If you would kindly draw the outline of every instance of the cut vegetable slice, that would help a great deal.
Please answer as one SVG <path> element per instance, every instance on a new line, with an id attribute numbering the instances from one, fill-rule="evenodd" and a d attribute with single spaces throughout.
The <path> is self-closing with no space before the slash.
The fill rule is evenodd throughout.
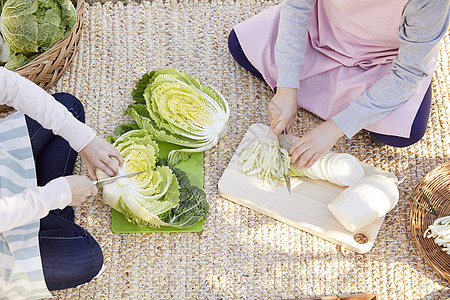
<path id="1" fill-rule="evenodd" d="M 362 179 L 355 184 L 345 189 L 333 200 L 328 204 L 328 208 L 340 223 L 349 231 L 354 232 L 359 229 L 366 226 L 371 223 L 380 218 L 390 211 L 397 203 L 399 198 L 399 192 L 396 184 L 392 180 L 385 176 L 381 175 L 372 175 Z"/>
<path id="2" fill-rule="evenodd" d="M 322 160 L 323 156 L 322 155 L 309 169 L 309 170 L 313 175 L 319 179 L 323 180 L 327 180 L 324 173 L 323 173 L 321 168 Z"/>
<path id="3" fill-rule="evenodd" d="M 347 154 L 340 154 L 334 158 L 332 162 L 332 167 L 333 177 L 336 182 L 341 185 L 348 186 L 352 185 L 361 179 L 364 175 L 364 171 L 361 165 L 357 159 L 351 155 Z"/>
<path id="4" fill-rule="evenodd" d="M 337 153 L 332 153 L 332 155 L 328 160 L 326 166 L 326 167 L 328 171 L 329 177 L 326 179 L 330 182 L 334 184 L 339 185 L 341 186 L 342 184 L 338 182 L 334 179 L 333 164 L 334 159 L 336 159 L 337 155 Z"/>
<path id="5" fill-rule="evenodd" d="M 321 170 L 324 176 L 324 179 L 328 181 L 329 181 L 330 175 L 328 171 L 328 169 L 327 164 L 329 159 L 335 155 L 332 153 L 328 152 L 323 155 L 320 166 L 321 166 Z"/>
<path id="6" fill-rule="evenodd" d="M 316 175 L 311 169 L 312 168 L 303 168 L 301 169 L 308 178 L 315 180 L 319 180 L 322 179 L 317 176 Z"/>

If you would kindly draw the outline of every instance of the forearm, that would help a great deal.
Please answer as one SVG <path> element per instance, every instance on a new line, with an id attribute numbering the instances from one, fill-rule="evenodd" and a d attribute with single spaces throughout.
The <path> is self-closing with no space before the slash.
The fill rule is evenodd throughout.
<path id="1" fill-rule="evenodd" d="M 95 137 L 95 133 L 87 126 L 76 119 L 62 104 L 58 102 L 50 95 L 32 82 L 17 74 L 4 68 L 0 68 L 0 104 L 5 104 L 14 108 L 40 123 L 44 128 L 52 130 L 54 134 L 59 135 L 66 139 L 74 149 L 78 152 L 82 149 Z"/>
<path id="2" fill-rule="evenodd" d="M 304 56 L 306 49 L 309 28 L 313 10 L 316 0 L 287 0 L 282 5 L 277 39 L 275 45 L 275 59 L 278 70 L 277 86 L 284 87 L 299 88 L 299 72 L 304 60 Z"/>
<path id="3" fill-rule="evenodd" d="M 348 107 L 333 117 L 331 118 L 349 139 L 362 129 L 375 123 L 383 118 L 400 106 L 414 93 L 417 88 L 416 84 L 399 79 L 390 74 L 377 81 L 371 88 L 367 90 L 360 96 L 354 99 Z"/>
<path id="4" fill-rule="evenodd" d="M 61 177 L 53 180 L 43 187 L 39 187 L 28 189 L 21 193 L 13 196 L 0 198 L 0 233 L 8 230 L 28 223 L 34 220 L 38 220 L 46 216 L 50 210 L 57 209 L 62 209 L 68 205 L 69 205 L 72 199 L 71 189 L 66 179 Z"/>

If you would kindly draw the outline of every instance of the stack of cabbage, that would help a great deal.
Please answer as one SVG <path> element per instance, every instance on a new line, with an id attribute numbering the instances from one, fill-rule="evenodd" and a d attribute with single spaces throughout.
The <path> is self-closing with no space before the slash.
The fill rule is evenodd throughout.
<path id="1" fill-rule="evenodd" d="M 215 146 L 220 138 L 225 134 L 229 119 L 229 107 L 223 96 L 216 90 L 210 86 L 203 85 L 197 78 L 172 69 L 161 69 L 142 76 L 131 95 L 135 103 L 128 106 L 126 113 L 132 117 L 140 128 L 147 130 L 152 137 L 156 140 L 170 143 L 184 147 L 184 149 L 171 151 L 168 158 L 170 163 L 175 164 L 188 158 L 191 152 L 202 152 Z"/>
<path id="2" fill-rule="evenodd" d="M 158 145 L 151 138 L 145 130 L 131 130 L 122 134 L 116 139 L 109 136 L 110 141 L 115 140 L 113 144 L 125 159 L 124 167 L 120 168 L 119 174 L 134 172 L 144 170 L 149 170 L 131 178 L 123 178 L 103 187 L 103 199 L 114 209 L 124 214 L 129 221 L 140 226 L 148 226 L 152 227 L 167 226 L 178 228 L 187 228 L 202 220 L 206 219 L 209 206 L 204 193 L 200 188 L 191 185 L 185 173 L 162 160 L 158 159 L 159 151 Z M 109 177 L 98 168 L 97 175 L 99 179 Z M 118 126 L 118 132 L 124 128 L 122 132 L 131 128 L 126 126 Z"/>
<path id="3" fill-rule="evenodd" d="M 5 67 L 11 70 L 14 70 L 26 64 L 40 54 L 44 52 L 60 40 L 67 36 L 72 30 L 76 24 L 78 16 L 71 0 L 0 0 L 0 30 L 1 34 L 0 41 L 0 63 L 6 63 Z"/>

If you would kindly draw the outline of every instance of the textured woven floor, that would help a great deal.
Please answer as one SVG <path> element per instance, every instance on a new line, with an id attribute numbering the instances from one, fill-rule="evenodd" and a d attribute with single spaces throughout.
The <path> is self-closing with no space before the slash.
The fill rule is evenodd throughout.
<path id="1" fill-rule="evenodd" d="M 449 284 L 441 279 L 419 254 L 410 233 L 408 225 L 409 197 L 420 179 L 435 166 L 450 159 L 450 107 L 448 91 L 450 86 L 449 66 L 450 40 L 448 34 L 442 45 L 433 83 L 433 102 L 430 122 L 424 140 L 409 148 L 375 147 L 366 134 L 362 132 L 350 140 L 340 140 L 334 150 L 353 154 L 362 161 L 407 178 L 400 186 L 400 200 L 398 206 L 388 214 L 372 251 L 364 255 L 343 251 L 336 245 L 221 198 L 218 194 L 217 183 L 249 125 L 258 122 L 267 123 L 266 105 L 272 94 L 269 88 L 237 65 L 228 52 L 226 38 L 233 25 L 274 4 L 268 1 L 237 0 L 233 1 L 174 1 L 164 2 L 159 1 L 123 4 L 98 3 L 87 6 L 82 42 L 79 53 L 70 69 L 56 85 L 53 91 L 68 91 L 78 96 L 85 103 L 87 122 L 102 136 L 112 133 L 118 123 L 128 120 L 124 115 L 124 110 L 131 101 L 131 93 L 135 81 L 146 71 L 163 67 L 172 67 L 185 72 L 198 75 L 201 81 L 216 86 L 230 102 L 232 115 L 228 133 L 215 148 L 205 153 L 204 166 L 204 186 L 211 208 L 203 233 L 113 234 L 110 229 L 111 213 L 99 196 L 77 210 L 77 220 L 97 238 L 104 251 L 107 269 L 102 277 L 78 288 L 55 292 L 59 299 L 280 299 L 306 296 L 357 293 L 378 293 L 382 299 L 442 299 L 450 296 Z M 296 131 L 299 135 L 321 122 L 318 118 L 305 111 L 299 111 Z M 85 168 L 78 164 L 77 172 L 86 173 Z"/>

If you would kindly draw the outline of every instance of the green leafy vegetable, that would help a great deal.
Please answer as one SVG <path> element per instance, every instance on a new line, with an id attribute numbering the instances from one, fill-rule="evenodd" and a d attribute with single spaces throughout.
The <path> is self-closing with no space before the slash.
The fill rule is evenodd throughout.
<path id="1" fill-rule="evenodd" d="M 8 69 L 13 70 L 25 64 L 38 55 L 47 50 L 57 42 L 67 36 L 73 29 L 77 21 L 77 16 L 75 8 L 70 0 L 7 0 L 3 5 L 0 18 L 0 30 L 11 51 L 10 57 L 6 66 Z"/>
<path id="2" fill-rule="evenodd" d="M 193 78 L 186 74 L 172 69 L 161 69 L 144 75 L 137 84 L 132 94 L 135 103 L 128 106 L 126 113 L 134 119 L 140 128 L 147 130 L 154 139 L 186 147 L 186 149 L 174 150 L 169 153 L 169 161 L 173 164 L 188 158 L 190 153 L 208 150 L 217 144 L 219 138 L 225 134 L 229 119 L 229 107 L 222 95 L 212 87 L 201 84 L 197 77 Z"/>
<path id="3" fill-rule="evenodd" d="M 163 160 L 158 159 L 159 149 L 157 144 L 145 130 L 136 130 L 131 126 L 118 126 L 117 132 L 122 133 L 118 138 L 110 137 L 114 141 L 113 145 L 122 155 L 125 161 L 124 166 L 120 169 L 119 174 L 134 172 L 144 170 L 148 171 L 134 177 L 120 179 L 103 187 L 103 199 L 114 209 L 124 214 L 129 221 L 140 226 L 148 226 L 152 227 L 167 226 L 179 228 L 187 228 L 206 218 L 209 208 L 204 192 L 200 189 L 191 185 L 186 174 Z M 100 170 L 96 170 L 99 179 L 109 177 Z"/>
<path id="4" fill-rule="evenodd" d="M 179 205 L 160 217 L 160 218 L 171 227 L 182 228 L 187 228 L 202 220 L 206 220 L 209 209 L 209 205 L 206 199 L 206 195 L 201 189 L 196 186 L 191 185 L 187 175 L 185 172 L 173 166 L 164 159 L 160 159 L 157 165 L 168 166 L 176 176 L 178 182 L 180 195 L 180 200 Z"/>
<path id="5" fill-rule="evenodd" d="M 178 228 L 187 228 L 192 226 L 201 220 L 205 220 L 209 209 L 209 205 L 207 201 L 204 192 L 199 188 L 195 186 L 191 186 L 180 189 L 180 201 L 178 206 L 174 208 L 170 211 L 160 216 L 161 220 L 167 223 L 167 226 Z"/>

